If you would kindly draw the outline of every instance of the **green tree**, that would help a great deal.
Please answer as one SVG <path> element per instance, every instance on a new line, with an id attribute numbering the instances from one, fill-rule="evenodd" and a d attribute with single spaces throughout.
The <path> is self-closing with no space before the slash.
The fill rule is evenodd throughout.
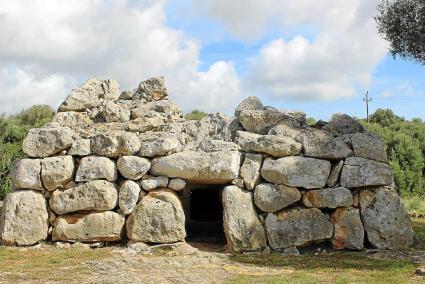
<path id="1" fill-rule="evenodd" d="M 26 125 L 33 127 L 40 127 L 46 123 L 51 121 L 55 113 L 55 112 L 50 106 L 46 105 L 35 105 L 25 110 L 24 110 L 10 118 L 16 124 L 21 126 Z"/>
<path id="2" fill-rule="evenodd" d="M 377 123 L 383 126 L 387 127 L 397 122 L 404 121 L 404 119 L 403 118 L 396 115 L 395 115 L 393 111 L 389 109 L 377 109 L 370 117 L 370 122 Z"/>
<path id="3" fill-rule="evenodd" d="M 184 118 L 187 120 L 200 120 L 208 115 L 206 114 L 208 113 L 203 112 L 199 110 L 194 110 L 189 113 L 185 114 Z"/>
<path id="4" fill-rule="evenodd" d="M 378 6 L 378 13 L 375 19 L 377 23 L 379 33 L 390 43 L 389 50 L 394 57 L 397 55 L 403 58 L 411 59 L 425 65 L 425 1 L 421 0 L 383 0 Z"/>

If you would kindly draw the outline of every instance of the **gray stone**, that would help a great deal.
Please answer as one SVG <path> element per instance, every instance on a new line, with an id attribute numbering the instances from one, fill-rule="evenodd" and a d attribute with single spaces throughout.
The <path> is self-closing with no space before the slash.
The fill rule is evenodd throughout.
<path id="1" fill-rule="evenodd" d="M 111 101 L 107 101 L 101 112 L 103 117 L 106 122 L 125 122 L 130 120 L 131 112 L 130 110 L 122 106 Z"/>
<path id="2" fill-rule="evenodd" d="M 105 157 L 92 156 L 88 156 L 81 159 L 78 169 L 76 174 L 75 181 L 88 181 L 100 179 L 105 179 L 109 181 L 115 181 L 117 178 L 117 170 L 115 162 Z"/>
<path id="3" fill-rule="evenodd" d="M 337 208 L 331 215 L 330 220 L 334 227 L 334 234 L 331 241 L 334 249 L 355 249 L 359 250 L 363 249 L 364 243 L 364 230 L 362 222 L 360 216 L 359 210 L 354 208 Z"/>
<path id="4" fill-rule="evenodd" d="M 169 177 L 161 176 L 152 176 L 146 175 L 143 179 L 140 184 L 144 190 L 149 191 L 158 188 L 163 188 L 167 187 L 169 179 L 167 178 Z"/>
<path id="5" fill-rule="evenodd" d="M 161 101 L 157 101 L 149 102 L 139 107 L 132 110 L 132 118 L 136 118 L 143 117 L 149 112 L 155 112 L 162 113 L 173 119 L 177 119 L 182 117 L 182 113 L 178 105 L 168 100 L 159 100 Z"/>
<path id="6" fill-rule="evenodd" d="M 325 131 L 315 130 L 311 129 L 303 132 L 302 138 L 304 154 L 307 157 L 319 158 L 323 159 L 332 160 L 340 160 L 350 156 L 352 156 L 353 152 L 349 146 L 344 143 L 343 139 L 339 138 L 335 138 Z"/>
<path id="7" fill-rule="evenodd" d="M 19 189 L 29 189 L 42 190 L 41 177 L 40 173 L 41 173 L 41 159 L 22 159 L 17 162 L 14 167 L 12 173 L 11 178 L 12 176 L 13 184 L 14 188 Z"/>
<path id="8" fill-rule="evenodd" d="M 95 154 L 112 158 L 116 158 L 123 155 L 133 155 L 139 152 L 141 146 L 140 141 L 138 137 L 135 133 L 127 132 L 114 132 L 116 133 L 99 134 L 92 138 L 91 141 L 92 152 Z"/>
<path id="9" fill-rule="evenodd" d="M 54 157 L 44 158 L 41 162 L 42 167 L 41 174 L 42 179 L 44 187 L 48 190 L 51 191 L 61 188 L 64 188 L 68 182 L 72 180 L 74 172 L 74 162 L 72 156 L 58 156 Z"/>
<path id="10" fill-rule="evenodd" d="M 133 100 L 140 99 L 142 99 L 148 102 L 152 101 L 156 101 L 160 100 L 165 99 L 168 97 L 168 92 L 165 83 L 164 77 L 160 76 L 161 77 L 154 77 L 144 81 L 140 83 L 138 88 L 135 94 L 133 94 Z"/>
<path id="11" fill-rule="evenodd" d="M 140 186 L 135 182 L 130 180 L 126 180 L 121 186 L 119 190 L 119 207 L 122 213 L 126 215 L 132 213 L 139 199 L 140 192 L 141 190 Z"/>
<path id="12" fill-rule="evenodd" d="M 195 182 L 222 183 L 226 183 L 238 177 L 241 157 L 240 153 L 235 151 L 223 152 L 215 152 L 209 153 L 194 151 L 185 151 L 178 153 L 172 154 L 168 156 L 154 159 L 150 170 L 151 174 L 158 176 L 178 177 Z"/>
<path id="13" fill-rule="evenodd" d="M 179 139 L 176 134 L 172 133 L 151 133 L 147 134 L 142 134 L 140 137 L 140 141 L 141 145 L 139 155 L 145 157 L 151 157 L 162 156 L 166 155 L 170 153 L 177 152 L 182 146 Z"/>
<path id="14" fill-rule="evenodd" d="M 299 155 L 301 151 L 302 147 L 301 143 L 297 142 L 291 138 L 271 135 L 261 135 L 242 131 L 238 131 L 237 134 L 236 141 L 241 147 L 243 151 L 250 152 L 266 153 L 274 157 L 283 157 L 295 155 Z"/>
<path id="15" fill-rule="evenodd" d="M 175 178 L 170 180 L 168 186 L 169 188 L 175 191 L 179 191 L 183 190 L 186 186 L 186 181 L 182 179 L 178 178 Z"/>
<path id="16" fill-rule="evenodd" d="M 149 161 L 147 159 L 135 156 L 122 156 L 118 159 L 117 164 L 117 166 L 120 173 L 126 178 L 133 180 L 138 180 L 142 178 L 149 170 L 151 165 Z"/>
<path id="17" fill-rule="evenodd" d="M 68 152 L 67 154 L 69 155 L 76 156 L 87 156 L 92 154 L 91 148 L 90 139 L 77 139 L 79 140 L 75 140 Z"/>
<path id="18" fill-rule="evenodd" d="M 356 133 L 351 136 L 351 140 L 355 156 L 380 162 L 387 162 L 387 157 L 384 142 L 380 139 L 370 134 L 362 133 Z"/>
<path id="19" fill-rule="evenodd" d="M 317 243 L 331 238 L 333 234 L 333 226 L 326 217 L 319 209 L 313 208 L 309 209 L 291 209 L 286 211 L 282 211 L 276 214 L 272 212 L 268 214 L 265 222 L 265 226 L 270 246 L 275 250 L 284 248 L 304 246 L 313 242 Z"/>
<path id="20" fill-rule="evenodd" d="M 243 182 L 247 190 L 253 190 L 258 183 L 259 183 L 260 177 L 260 171 L 263 159 L 263 158 L 261 154 L 256 154 L 246 153 L 244 156 L 244 161 L 241 167 L 240 172 L 240 176 L 243 178 Z"/>
<path id="21" fill-rule="evenodd" d="M 87 113 L 83 112 L 67 111 L 69 112 L 60 112 L 56 113 L 52 121 L 52 122 L 57 124 L 61 126 L 62 127 L 68 127 L 72 129 L 77 128 L 81 128 L 90 126 L 94 123 L 91 119 L 89 115 Z"/>
<path id="22" fill-rule="evenodd" d="M 128 219 L 126 225 L 128 238 L 132 241 L 138 241 L 150 243 L 171 243 L 181 241 L 186 237 L 185 224 L 185 217 L 180 200 L 172 190 L 156 190 L 150 192 L 144 197 L 142 199 Z"/>
<path id="23" fill-rule="evenodd" d="M 326 180 L 326 185 L 329 187 L 335 187 L 338 183 L 341 173 L 344 163 L 344 161 L 340 161 L 336 164 L 333 164 L 331 170 L 330 174 L 327 181 Z"/>
<path id="24" fill-rule="evenodd" d="M 114 184 L 110 182 L 102 180 L 97 180 L 95 181 L 91 181 L 79 186 L 61 191 L 57 190 L 53 192 L 49 202 L 50 207 L 55 213 L 60 215 L 78 211 L 89 211 L 87 210 L 99 211 L 110 210 L 116 207 L 118 199 L 118 193 Z"/>
<path id="25" fill-rule="evenodd" d="M 39 128 L 31 129 L 26 137 L 23 141 L 22 148 L 24 153 L 32 157 L 47 157 L 59 153 L 60 151 L 69 149 L 73 143 L 77 136 L 70 128 L 66 127 L 54 127 L 50 128 Z"/>
<path id="26" fill-rule="evenodd" d="M 274 160 L 270 158 L 265 159 L 261 172 L 262 177 L 268 181 L 277 184 L 284 184 L 293 187 L 301 187 L 309 189 L 320 188 L 324 187 L 329 176 L 331 165 L 329 161 L 302 157 L 292 156 Z"/>
<path id="27" fill-rule="evenodd" d="M 261 110 L 263 109 L 263 105 L 260 99 L 254 96 L 250 96 L 245 99 L 236 107 L 235 112 L 235 116 L 238 117 L 241 111 L 246 110 Z"/>
<path id="28" fill-rule="evenodd" d="M 227 186 L 223 191 L 222 195 L 223 211 L 223 224 L 228 246 L 230 250 L 235 252 L 256 251 L 261 249 L 267 246 L 267 241 L 264 229 L 258 217 L 252 201 L 252 192 L 245 191 L 236 186 Z"/>
<path id="29" fill-rule="evenodd" d="M 413 243 L 414 237 L 414 233 L 412 229 L 411 221 L 404 207 L 401 199 L 398 194 L 394 190 L 384 187 L 373 189 L 360 191 L 360 208 L 361 216 L 368 240 L 375 247 L 379 249 L 404 249 L 410 247 Z"/>
<path id="30" fill-rule="evenodd" d="M 327 124 L 327 125 L 322 128 L 334 135 L 338 135 L 353 134 L 359 132 L 364 132 L 365 128 L 355 119 L 345 114 L 336 114 L 332 116 L 332 121 Z"/>
<path id="31" fill-rule="evenodd" d="M 3 245 L 16 245 L 20 246 L 33 245 L 46 239 L 48 235 L 49 224 L 45 198 L 42 193 L 29 190 L 19 190 L 8 194 L 5 199 L 0 217 L 0 240 Z"/>
<path id="32" fill-rule="evenodd" d="M 256 206 L 260 209 L 265 212 L 275 212 L 284 208 L 296 202 L 301 199 L 301 194 L 297 188 L 289 187 L 284 185 L 264 184 L 260 184 L 255 187 L 254 196 L 254 201 Z"/>
<path id="33" fill-rule="evenodd" d="M 371 160 L 355 157 L 351 157 L 346 159 L 344 166 L 342 170 L 340 181 L 341 186 L 349 188 L 363 187 L 372 186 L 391 185 L 393 180 L 393 176 L 391 168 L 389 165 Z"/>
<path id="34" fill-rule="evenodd" d="M 60 216 L 56 219 L 52 234 L 52 240 L 55 241 L 89 242 L 104 242 L 117 241 L 121 239 L 125 221 L 124 217 L 112 211 L 107 211 L 103 212 L 97 212 L 86 214 L 73 214 Z"/>
<path id="35" fill-rule="evenodd" d="M 335 188 L 328 188 L 316 190 L 311 190 L 306 192 L 303 197 L 303 202 L 306 207 L 328 208 L 347 207 L 351 206 L 353 202 L 351 191 L 349 189 L 341 187 Z"/>

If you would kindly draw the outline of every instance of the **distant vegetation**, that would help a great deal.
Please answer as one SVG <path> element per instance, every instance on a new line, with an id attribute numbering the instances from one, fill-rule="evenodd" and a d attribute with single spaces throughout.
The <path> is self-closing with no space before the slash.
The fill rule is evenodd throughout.
<path id="1" fill-rule="evenodd" d="M 15 162 L 23 156 L 21 145 L 22 141 L 25 137 L 29 129 L 35 127 L 39 127 L 52 120 L 55 112 L 50 106 L 44 105 L 36 105 L 28 109 L 24 110 L 17 114 L 9 117 L 4 116 L 0 116 L 0 199 L 4 198 L 5 194 L 11 190 L 11 180 L 9 174 Z"/>
<path id="2" fill-rule="evenodd" d="M 194 110 L 189 113 L 185 114 L 184 118 L 187 120 L 200 120 L 208 115 L 206 114 L 208 113 L 203 112 L 199 110 Z"/>

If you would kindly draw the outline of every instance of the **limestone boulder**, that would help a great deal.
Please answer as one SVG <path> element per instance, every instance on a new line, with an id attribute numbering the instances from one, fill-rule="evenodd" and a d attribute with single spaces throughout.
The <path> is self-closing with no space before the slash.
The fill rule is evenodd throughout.
<path id="1" fill-rule="evenodd" d="M 132 213 L 139 199 L 140 192 L 141 190 L 140 186 L 135 182 L 130 180 L 126 180 L 121 186 L 119 190 L 119 207 L 122 213 L 126 215 Z"/>
<path id="2" fill-rule="evenodd" d="M 52 240 L 55 241 L 88 242 L 106 242 L 117 241 L 121 239 L 125 222 L 124 216 L 111 211 L 106 211 L 104 212 L 97 212 L 86 214 L 75 214 L 59 216 L 55 221 L 54 227 L 52 233 Z"/>
<path id="3" fill-rule="evenodd" d="M 116 158 L 123 155 L 133 155 L 139 152 L 141 145 L 140 141 L 138 137 L 135 133 L 129 132 L 116 132 L 110 133 L 99 134 L 95 136 L 91 139 L 91 148 L 93 153 L 95 154 L 112 158 Z"/>
<path id="4" fill-rule="evenodd" d="M 49 223 L 48 218 L 49 218 L 44 195 L 42 193 L 29 190 L 19 190 L 8 194 L 5 199 L 0 217 L 0 240 L 3 245 L 16 245 L 20 246 L 33 245 L 46 239 L 48 235 Z"/>
<path id="5" fill-rule="evenodd" d="M 387 157 L 385 149 L 385 146 L 383 141 L 377 137 L 371 134 L 361 133 L 356 133 L 351 136 L 351 140 L 355 156 L 380 162 L 387 162 Z"/>
<path id="6" fill-rule="evenodd" d="M 353 152 L 350 147 L 346 144 L 342 138 L 336 138 L 327 132 L 323 131 L 310 129 L 303 132 L 302 139 L 304 154 L 307 157 L 317 158 L 331 160 L 340 160 L 350 156 L 352 156 Z"/>
<path id="7" fill-rule="evenodd" d="M 252 192 L 246 191 L 236 186 L 227 186 L 223 191 L 222 195 L 223 211 L 223 224 L 228 246 L 231 251 L 237 252 L 256 251 L 266 247 L 267 245 L 267 241 L 264 229 L 259 219 L 252 200 L 253 199 Z"/>
<path id="8" fill-rule="evenodd" d="M 344 165 L 344 161 L 340 161 L 337 163 L 332 165 L 330 174 L 326 183 L 327 186 L 330 187 L 334 187 L 338 184 L 343 166 Z"/>
<path id="9" fill-rule="evenodd" d="M 410 247 L 413 243 L 414 237 L 414 233 L 412 229 L 411 221 L 397 192 L 389 188 L 383 187 L 361 191 L 359 196 L 361 217 L 362 219 L 367 238 L 372 245 L 379 249 L 404 249 Z"/>
<path id="10" fill-rule="evenodd" d="M 351 191 L 349 189 L 341 187 L 335 188 L 328 188 L 316 190 L 311 190 L 306 192 L 303 197 L 303 202 L 306 207 L 328 208 L 347 207 L 351 206 L 353 202 Z"/>
<path id="11" fill-rule="evenodd" d="M 302 147 L 301 143 L 297 142 L 291 138 L 281 136 L 267 135 L 261 135 L 242 131 L 238 131 L 237 134 L 236 141 L 243 151 L 250 152 L 265 153 L 270 155 L 274 157 L 283 157 L 295 155 L 299 155 L 301 151 Z"/>
<path id="12" fill-rule="evenodd" d="M 144 196 L 128 219 L 126 224 L 127 232 L 127 237 L 132 241 L 138 241 L 150 243 L 171 243 L 181 241 L 186 237 L 185 224 L 185 217 L 181 203 L 177 195 L 170 190 L 158 190 L 149 192 L 145 197 Z"/>
<path id="13" fill-rule="evenodd" d="M 221 151 L 209 153 L 194 151 L 185 151 L 154 159 L 150 171 L 152 175 L 161 176 L 166 176 L 176 178 L 181 178 L 195 182 L 207 181 L 209 183 L 226 183 L 238 177 L 241 157 L 241 153 L 234 151 Z"/>
<path id="14" fill-rule="evenodd" d="M 60 112 L 56 113 L 52 121 L 52 122 L 57 124 L 63 127 L 68 127 L 72 129 L 79 128 L 83 128 L 89 126 L 90 126 L 94 123 L 88 114 L 84 112 L 66 111 L 68 112 Z"/>
<path id="15" fill-rule="evenodd" d="M 135 156 L 122 156 L 118 159 L 117 164 L 117 166 L 120 173 L 126 178 L 133 180 L 138 180 L 142 178 L 149 170 L 151 165 L 149 161 L 147 159 Z"/>
<path id="16" fill-rule="evenodd" d="M 42 181 L 45 188 L 50 191 L 61 188 L 64 188 L 68 182 L 72 180 L 74 173 L 74 162 L 72 156 L 58 156 L 52 157 L 44 158 L 41 162 L 42 167 L 41 174 Z"/>
<path id="17" fill-rule="evenodd" d="M 79 165 L 77 172 L 76 171 L 75 181 L 89 181 L 93 180 L 104 179 L 110 181 L 115 181 L 117 178 L 117 168 L 115 162 L 105 157 L 92 156 L 88 156 L 82 158 Z"/>
<path id="18" fill-rule="evenodd" d="M 17 162 L 13 168 L 11 178 L 12 176 L 13 184 L 14 188 L 19 189 L 29 189 L 42 190 L 41 175 L 41 159 L 22 159 Z"/>
<path id="19" fill-rule="evenodd" d="M 241 111 L 248 110 L 263 110 L 263 105 L 260 99 L 254 96 L 250 96 L 245 99 L 236 107 L 235 112 L 235 116 L 238 117 L 241 112 Z"/>
<path id="20" fill-rule="evenodd" d="M 198 142 L 200 143 L 195 142 L 196 146 L 193 150 L 197 150 L 210 153 L 210 152 L 227 151 L 239 151 L 240 147 L 236 144 L 232 142 L 213 139 L 209 139 L 207 140 L 203 140 Z"/>
<path id="21" fill-rule="evenodd" d="M 334 114 L 331 121 L 322 128 L 334 135 L 339 135 L 352 134 L 360 132 L 365 132 L 365 128 L 355 119 L 345 114 Z"/>
<path id="22" fill-rule="evenodd" d="M 161 101 L 157 101 L 149 102 L 139 107 L 132 110 L 132 115 L 131 113 L 132 118 L 136 118 L 143 117 L 149 112 L 155 112 L 162 113 L 173 119 L 177 119 L 182 117 L 182 113 L 181 110 L 177 104 L 168 100 L 159 100 Z"/>
<path id="23" fill-rule="evenodd" d="M 292 247 L 300 247 L 330 239 L 333 234 L 333 226 L 326 217 L 319 209 L 312 208 L 310 209 L 291 209 L 286 211 L 282 211 L 278 213 L 269 213 L 266 218 L 265 222 L 265 226 L 269 243 L 272 249 L 277 250 Z"/>
<path id="24" fill-rule="evenodd" d="M 143 189 L 147 191 L 150 191 L 157 188 L 162 188 L 167 187 L 169 180 L 169 178 L 164 176 L 152 176 L 146 175 L 140 183 Z"/>
<path id="25" fill-rule="evenodd" d="M 130 109 L 124 107 L 118 104 L 111 101 L 107 101 L 104 106 L 101 112 L 102 116 L 106 122 L 125 122 L 130 120 L 131 113 Z"/>
<path id="26" fill-rule="evenodd" d="M 92 154 L 91 148 L 90 139 L 78 139 L 74 141 L 71 147 L 67 153 L 68 155 L 77 156 L 87 156 Z"/>
<path id="27" fill-rule="evenodd" d="M 26 137 L 23 141 L 22 148 L 24 153 L 32 157 L 46 157 L 51 156 L 60 152 L 60 151 L 69 149 L 72 145 L 74 141 L 78 138 L 74 131 L 67 127 L 54 127 L 50 128 L 37 128 L 31 129 Z"/>
<path id="28" fill-rule="evenodd" d="M 296 127 L 305 126 L 306 124 L 305 113 L 299 113 L 289 112 L 274 110 L 242 110 L 239 115 L 239 120 L 244 129 L 249 132 L 260 134 L 266 134 L 273 127 L 277 125 L 284 124 Z"/>
<path id="29" fill-rule="evenodd" d="M 240 176 L 242 177 L 244 186 L 248 190 L 253 190 L 260 180 L 260 171 L 263 159 L 262 155 L 258 154 L 246 153 L 244 156 L 244 160 L 240 170 Z"/>
<path id="30" fill-rule="evenodd" d="M 182 179 L 178 178 L 174 178 L 176 179 L 170 179 L 168 186 L 171 189 L 175 191 L 179 191 L 183 190 L 186 186 L 186 181 Z"/>
<path id="31" fill-rule="evenodd" d="M 60 215 L 78 211 L 101 211 L 114 209 L 116 207 L 118 200 L 118 193 L 114 184 L 104 180 L 98 180 L 94 181 L 91 181 L 81 185 L 63 191 L 57 190 L 53 192 L 49 202 L 50 207 L 55 213 Z"/>
<path id="32" fill-rule="evenodd" d="M 334 249 L 355 249 L 359 250 L 363 249 L 364 243 L 364 230 L 360 215 L 359 209 L 351 208 L 337 208 L 331 215 L 330 220 L 334 227 L 334 234 L 331 241 Z"/>
<path id="33" fill-rule="evenodd" d="M 177 152 L 182 146 L 179 138 L 176 134 L 172 133 L 157 133 L 145 133 L 139 136 L 141 145 L 139 155 L 143 157 L 154 157 L 168 155 L 166 154 Z"/>
<path id="34" fill-rule="evenodd" d="M 296 202 L 301 199 L 301 194 L 298 189 L 293 187 L 289 187 L 285 185 L 277 185 L 267 183 L 263 184 L 260 184 L 255 187 L 254 196 L 254 201 L 256 206 L 260 209 L 265 212 L 275 212 L 284 208 Z"/>
<path id="35" fill-rule="evenodd" d="M 346 159 L 343 169 L 341 174 L 340 183 L 342 187 L 352 188 L 361 187 L 374 186 L 391 185 L 393 181 L 393 176 L 391 168 L 389 165 L 371 160 L 366 159 L 357 157 L 351 157 Z"/>
<path id="36" fill-rule="evenodd" d="M 138 88 L 132 98 L 134 100 L 140 99 L 147 102 L 163 100 L 168 98 L 168 92 L 165 83 L 164 77 L 158 76 L 159 77 L 154 77 L 147 80 L 141 82 Z"/>
<path id="37" fill-rule="evenodd" d="M 328 161 L 298 156 L 291 156 L 278 159 L 266 158 L 261 169 L 261 174 L 264 179 L 275 184 L 284 184 L 293 187 L 300 187 L 308 189 L 323 188 L 325 185 L 330 173 L 331 163 Z"/>

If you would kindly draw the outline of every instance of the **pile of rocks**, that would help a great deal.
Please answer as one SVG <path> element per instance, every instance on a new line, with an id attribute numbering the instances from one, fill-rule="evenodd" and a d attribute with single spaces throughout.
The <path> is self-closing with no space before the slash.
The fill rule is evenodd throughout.
<path id="1" fill-rule="evenodd" d="M 222 191 L 223 225 L 229 249 L 236 252 L 261 250 L 270 247 L 273 251 L 330 241 L 335 249 L 362 249 L 366 243 L 381 249 L 396 249 L 410 247 L 414 237 L 410 220 L 394 187 L 392 171 L 388 164 L 383 142 L 367 132 L 357 121 L 346 115 L 337 115 L 328 123 L 320 122 L 314 128 L 307 125 L 304 113 L 278 110 L 262 104 L 258 98 L 248 97 L 236 108 L 235 117 L 228 117 L 222 113 L 212 114 L 198 121 L 185 121 L 179 107 L 168 99 L 168 94 L 162 76 L 142 82 L 136 90 L 120 92 L 117 81 L 92 79 L 70 93 L 51 123 L 41 128 L 31 130 L 23 143 L 23 149 L 28 157 L 18 162 L 13 172 L 14 190 L 5 199 L 0 221 L 0 238 L 3 245 L 32 245 L 41 241 L 96 242 L 126 241 L 152 243 L 171 243 L 186 239 L 185 216 L 179 194 L 188 184 L 195 183 L 226 185 Z"/>

